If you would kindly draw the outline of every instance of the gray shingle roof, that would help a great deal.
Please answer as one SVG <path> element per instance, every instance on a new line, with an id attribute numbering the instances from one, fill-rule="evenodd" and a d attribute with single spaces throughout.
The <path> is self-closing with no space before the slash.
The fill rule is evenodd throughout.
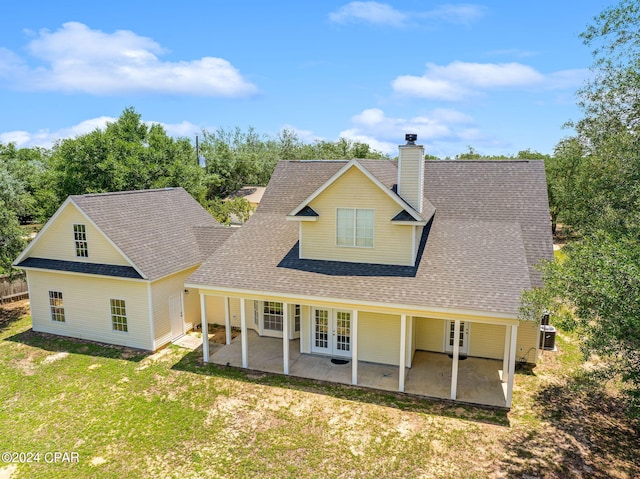
<path id="1" fill-rule="evenodd" d="M 233 229 L 221 226 L 201 205 L 182 188 L 161 189 L 71 196 L 72 201 L 89 216 L 92 220 L 135 265 L 148 279 L 153 280 L 197 265 L 210 255 L 233 233 Z"/>
<path id="2" fill-rule="evenodd" d="M 543 163 L 539 161 L 464 162 L 428 161 L 425 165 L 425 198 L 437 209 L 433 219 L 425 229 L 421 253 L 415 267 L 349 263 L 297 259 L 298 225 L 285 220 L 286 215 L 304 200 L 346 163 L 342 161 L 279 162 L 259 207 L 249 221 L 187 280 L 189 284 L 264 292 L 438 308 L 449 308 L 488 312 L 517 313 L 521 291 L 538 283 L 539 278 L 532 268 L 541 258 L 552 259 L 552 247 Z M 397 178 L 397 167 L 394 161 L 363 160 L 361 164 L 391 189 Z"/>

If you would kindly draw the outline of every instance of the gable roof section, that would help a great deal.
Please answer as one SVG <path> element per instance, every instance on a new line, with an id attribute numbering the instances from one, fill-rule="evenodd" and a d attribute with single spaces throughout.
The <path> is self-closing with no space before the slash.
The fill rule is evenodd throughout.
<path id="1" fill-rule="evenodd" d="M 271 294 L 294 298 L 310 297 L 349 301 L 358 304 L 411 305 L 436 312 L 438 308 L 517 316 L 521 291 L 536 284 L 537 279 L 533 266 L 540 259 L 553 257 L 543 162 L 425 162 L 425 195 L 437 209 L 422 239 L 421 253 L 416 267 L 364 264 L 298 259 L 298 226 L 284 219 L 345 166 L 345 162 L 291 161 L 278 164 L 267 189 L 261 206 L 246 225 L 234 234 L 221 248 L 186 280 L 190 286 L 260 294 Z M 386 187 L 392 187 L 394 162 L 373 160 L 379 169 L 375 174 Z"/>
<path id="2" fill-rule="evenodd" d="M 233 233 L 233 229 L 221 226 L 201 205 L 182 188 L 159 189 L 70 196 L 59 210 L 71 202 L 83 214 L 124 257 L 142 279 L 154 280 L 200 264 L 222 244 Z M 16 261 L 17 266 L 27 266 L 23 260 L 29 253 L 29 246 Z M 90 274 L 97 274 L 92 266 L 77 267 Z M 58 265 L 64 270 L 71 271 L 76 266 Z M 56 220 L 55 214 L 48 224 Z M 43 265 L 41 261 L 33 264 Z M 52 266 L 58 263 L 48 263 Z M 118 269 L 110 271 L 124 271 Z"/>
<path id="3" fill-rule="evenodd" d="M 212 236 L 210 245 L 206 237 L 212 228 L 226 229 L 220 236 L 226 238 L 227 229 L 221 226 L 201 205 L 182 188 L 167 188 L 163 189 L 72 196 L 72 200 L 87 214 L 104 234 L 113 241 L 143 274 L 147 279 L 154 280 L 199 264 L 215 249 L 215 241 L 221 239 Z"/>
<path id="4" fill-rule="evenodd" d="M 328 188 L 337 181 L 348 171 L 353 168 L 357 168 L 362 173 L 372 182 L 377 186 L 392 200 L 397 203 L 400 208 L 418 224 L 424 225 L 433 215 L 435 208 L 429 210 L 427 215 L 421 215 L 408 204 L 392 190 L 389 186 L 384 184 L 379 178 L 364 166 L 357 160 L 357 159 L 353 159 L 348 162 L 318 188 L 301 203 L 288 214 L 288 219 L 296 219 L 310 215 L 306 214 L 299 214 L 310 209 L 309 205 L 313 200 L 319 196 Z M 385 173 L 390 168 L 385 168 Z"/>

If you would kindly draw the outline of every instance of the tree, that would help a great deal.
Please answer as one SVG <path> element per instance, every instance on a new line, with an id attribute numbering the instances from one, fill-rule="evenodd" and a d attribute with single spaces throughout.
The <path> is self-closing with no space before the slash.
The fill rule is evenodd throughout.
<path id="1" fill-rule="evenodd" d="M 23 233 L 19 226 L 18 215 L 20 211 L 24 211 L 27 207 L 24 202 L 26 197 L 23 185 L 8 169 L 5 161 L 0 160 L 0 273 L 10 273 L 12 263 L 26 244 L 23 238 Z"/>
<path id="2" fill-rule="evenodd" d="M 576 135 L 561 142 L 556 149 L 554 160 L 548 166 L 552 183 L 551 191 L 559 208 L 558 215 L 582 235 L 581 239 L 567 247 L 565 262 L 543 266 L 544 287 L 523 294 L 522 316 L 539 319 L 542 308 L 549 307 L 555 314 L 555 319 L 561 326 L 580 333 L 584 355 L 596 354 L 607 361 L 610 373 L 617 374 L 624 383 L 632 414 L 640 416 L 640 100 L 640 7 L 636 1 L 624 0 L 602 12 L 582 35 L 585 44 L 594 49 L 593 77 L 578 94 L 584 117 L 574 124 Z"/>
<path id="3" fill-rule="evenodd" d="M 48 211 L 50 215 L 68 195 L 101 192 L 159 188 L 173 186 L 182 186 L 198 200 L 204 201 L 204 175 L 197 162 L 194 150 L 189 140 L 184 138 L 176 139 L 169 137 L 163 127 L 158 124 L 148 126 L 141 120 L 141 116 L 132 108 L 127 108 L 115 122 L 108 123 L 104 130 L 98 129 L 73 139 L 65 139 L 54 146 L 49 163 L 48 179 L 57 200 Z"/>
<path id="4" fill-rule="evenodd" d="M 312 143 L 302 143 L 293 130 L 285 129 L 281 130 L 275 139 L 265 135 L 260 135 L 251 127 L 245 132 L 238 128 L 227 130 L 221 128 L 213 132 L 204 131 L 201 152 L 206 159 L 207 189 L 207 198 L 211 201 L 217 198 L 224 198 L 246 185 L 266 186 L 278 161 L 283 160 L 314 160 L 323 159 L 327 160 L 340 159 L 365 158 L 375 159 L 386 158 L 383 154 L 374 150 L 367 144 L 342 138 L 334 142 L 323 140 L 317 140 Z"/>
<path id="5" fill-rule="evenodd" d="M 565 223 L 574 224 L 580 223 L 577 217 L 579 211 L 584 211 L 583 202 L 587 198 L 582 194 L 584 190 L 580 185 L 582 180 L 584 149 L 576 137 L 563 139 L 556 145 L 553 156 L 548 156 L 545 160 L 545 169 L 548 188 L 548 195 L 552 226 L 552 233 L 556 234 L 558 220 Z"/>
<path id="6" fill-rule="evenodd" d="M 233 198 L 224 200 L 216 198 L 207 202 L 207 209 L 216 220 L 222 224 L 228 225 L 235 221 L 239 223 L 243 223 L 248 220 L 254 209 L 246 198 Z"/>
<path id="7" fill-rule="evenodd" d="M 586 237 L 581 241 L 565 247 L 566 259 L 561 263 L 548 263 L 542 268 L 545 287 L 524 293 L 522 313 L 523 317 L 534 320 L 540 318 L 545 308 L 551 312 L 555 324 L 577 333 L 582 339 L 581 348 L 586 358 L 593 353 L 607 360 L 609 367 L 608 372 L 610 376 L 619 376 L 625 384 L 625 389 L 630 402 L 630 411 L 635 415 L 640 415 L 640 250 L 637 239 L 619 238 L 602 231 Z"/>
<path id="8" fill-rule="evenodd" d="M 266 185 L 282 152 L 289 157 L 296 148 L 295 143 L 297 139 L 288 132 L 282 137 L 285 141 L 282 149 L 277 141 L 271 139 L 266 136 L 261 136 L 251 127 L 245 133 L 239 128 L 230 131 L 220 128 L 214 132 L 203 131 L 203 141 L 201 145 L 201 154 L 206 158 L 207 190 L 207 198 L 211 200 L 215 198 L 223 198 L 233 193 L 245 185 Z"/>

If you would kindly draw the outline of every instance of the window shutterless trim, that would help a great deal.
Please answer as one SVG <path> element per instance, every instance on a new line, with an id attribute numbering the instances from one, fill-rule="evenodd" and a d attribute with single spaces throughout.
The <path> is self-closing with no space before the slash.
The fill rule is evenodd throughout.
<path id="1" fill-rule="evenodd" d="M 53 291 L 49 290 L 49 299 L 50 317 L 52 321 L 59 323 L 64 323 L 66 322 L 64 306 L 63 299 L 63 293 L 59 291 Z"/>
<path id="2" fill-rule="evenodd" d="M 335 244 L 337 247 L 360 248 L 370 249 L 374 247 L 375 229 L 375 208 L 344 208 L 338 207 L 336 210 L 336 239 Z M 341 244 L 338 238 L 345 236 L 340 234 L 340 224 L 339 215 L 341 210 L 344 212 L 348 211 L 352 212 L 352 227 L 345 226 L 351 234 L 347 236 L 352 236 L 350 244 Z M 367 235 L 358 236 L 358 212 L 372 212 L 371 221 L 371 225 L 365 225 L 365 229 L 371 231 L 370 239 Z M 370 240 L 371 244 L 367 245 L 358 244 L 358 240 L 363 241 Z M 362 230 L 362 225 L 359 226 Z"/>
<path id="3" fill-rule="evenodd" d="M 75 251 L 76 257 L 88 257 L 88 246 L 86 230 L 86 225 L 82 224 L 74 223 L 73 226 Z"/>
<path id="4" fill-rule="evenodd" d="M 128 327 L 126 307 L 126 301 L 123 299 L 115 299 L 111 298 L 110 301 L 110 310 L 112 325 L 112 330 L 119 332 L 128 332 Z"/>

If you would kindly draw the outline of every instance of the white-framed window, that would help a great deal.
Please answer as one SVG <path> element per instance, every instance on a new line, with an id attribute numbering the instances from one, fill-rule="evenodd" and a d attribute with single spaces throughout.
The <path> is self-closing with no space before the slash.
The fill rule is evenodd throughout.
<path id="1" fill-rule="evenodd" d="M 301 305 L 297 304 L 295 304 L 293 309 L 294 309 L 293 313 L 294 319 L 294 332 L 300 332 L 301 326 Z"/>
<path id="2" fill-rule="evenodd" d="M 121 299 L 110 299 L 110 307 L 111 311 L 112 327 L 114 331 L 128 332 L 127 317 L 125 300 Z"/>
<path id="3" fill-rule="evenodd" d="M 87 241 L 86 228 L 84 224 L 74 224 L 73 227 L 76 257 L 88 257 L 88 245 Z"/>
<path id="4" fill-rule="evenodd" d="M 51 317 L 51 321 L 61 322 L 65 322 L 65 314 L 63 300 L 63 293 L 58 291 L 49 291 L 49 301 Z"/>
<path id="5" fill-rule="evenodd" d="M 375 218 L 374 209 L 350 208 L 337 208 L 336 221 L 336 244 L 339 246 L 372 248 L 374 237 L 374 220 Z"/>
<path id="6" fill-rule="evenodd" d="M 283 331 L 283 303 L 277 302 L 265 301 L 263 304 L 263 328 L 268 330 L 277 331 Z"/>
<path id="7" fill-rule="evenodd" d="M 260 301 L 254 300 L 253 302 L 254 306 L 253 313 L 254 320 L 254 324 L 257 326 L 259 325 L 260 317 Z"/>

